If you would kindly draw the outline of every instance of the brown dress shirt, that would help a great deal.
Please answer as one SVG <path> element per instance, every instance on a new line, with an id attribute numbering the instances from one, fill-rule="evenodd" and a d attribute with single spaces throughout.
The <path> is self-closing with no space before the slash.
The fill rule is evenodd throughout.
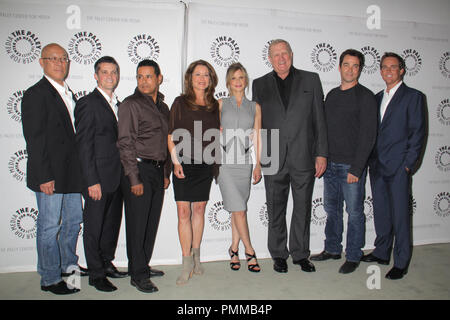
<path id="1" fill-rule="evenodd" d="M 136 88 L 135 93 L 127 97 L 119 107 L 118 114 L 118 146 L 120 153 L 120 157 L 124 168 L 125 174 L 129 179 L 132 186 L 142 183 L 139 174 L 137 158 L 159 161 L 165 161 L 164 169 L 165 177 L 169 177 L 171 164 L 167 144 L 168 127 L 169 117 L 169 108 L 163 101 L 164 95 L 158 92 L 156 105 L 152 97 L 143 94 Z"/>

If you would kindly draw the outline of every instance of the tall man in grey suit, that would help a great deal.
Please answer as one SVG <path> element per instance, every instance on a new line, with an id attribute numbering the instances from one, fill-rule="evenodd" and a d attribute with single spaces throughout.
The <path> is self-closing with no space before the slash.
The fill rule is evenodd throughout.
<path id="1" fill-rule="evenodd" d="M 284 40 L 278 39 L 272 41 L 269 50 L 269 60 L 275 70 L 253 81 L 253 100 L 260 104 L 262 111 L 262 128 L 268 131 L 269 137 L 274 129 L 279 131 L 279 138 L 278 142 L 279 154 L 275 156 L 276 149 L 270 138 L 263 145 L 263 154 L 272 153 L 271 157 L 277 157 L 279 167 L 275 174 L 268 174 L 263 166 L 269 222 L 268 239 L 268 248 L 274 262 L 274 270 L 278 272 L 288 272 L 286 260 L 291 254 L 294 264 L 299 264 L 302 270 L 308 272 L 315 272 L 315 267 L 308 259 L 310 252 L 309 248 L 311 208 L 312 195 L 315 178 L 320 178 L 326 169 L 328 149 L 327 140 L 327 134 L 323 102 L 323 92 L 319 76 L 315 73 L 304 71 L 292 67 L 293 53 L 288 42 Z M 286 210 L 290 186 L 292 188 L 293 206 L 289 239 L 289 250 L 287 246 L 287 239 Z"/>

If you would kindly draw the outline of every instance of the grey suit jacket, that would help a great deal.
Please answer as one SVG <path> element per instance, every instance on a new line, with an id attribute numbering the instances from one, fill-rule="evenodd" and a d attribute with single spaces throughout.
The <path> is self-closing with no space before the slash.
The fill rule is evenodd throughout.
<path id="1" fill-rule="evenodd" d="M 323 92 L 318 74 L 293 68 L 293 81 L 287 110 L 283 105 L 273 71 L 253 81 L 252 91 L 253 95 L 253 100 L 260 104 L 262 112 L 262 128 L 267 130 L 269 136 L 265 140 L 263 131 L 263 143 L 261 163 L 267 175 L 267 156 L 273 160 L 278 160 L 278 171 L 285 165 L 298 170 L 315 170 L 315 157 L 319 156 L 328 157 L 327 131 L 324 113 Z M 274 139 L 274 128 L 279 130 L 279 139 Z M 278 142 L 278 158 L 276 147 Z M 274 171 L 272 166 L 270 173 Z"/>

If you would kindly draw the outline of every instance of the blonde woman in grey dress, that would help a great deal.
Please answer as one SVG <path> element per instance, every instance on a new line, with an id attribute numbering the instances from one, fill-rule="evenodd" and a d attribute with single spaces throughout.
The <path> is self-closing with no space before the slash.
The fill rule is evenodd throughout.
<path id="1" fill-rule="evenodd" d="M 223 199 L 224 209 L 232 213 L 232 242 L 228 252 L 231 259 L 230 268 L 235 271 L 240 269 L 240 265 L 238 249 L 240 240 L 244 244 L 248 270 L 252 272 L 259 272 L 261 269 L 258 263 L 255 252 L 250 240 L 247 218 L 247 202 L 250 194 L 251 180 L 253 175 L 253 184 L 258 183 L 261 179 L 260 154 L 261 146 L 260 139 L 261 117 L 261 110 L 258 104 L 247 99 L 244 94 L 249 82 L 246 70 L 240 63 L 234 63 L 227 69 L 226 82 L 230 97 L 219 100 L 219 107 L 221 122 L 222 163 L 219 170 L 218 182 Z M 250 148 L 253 144 L 256 158 L 253 164 Z"/>

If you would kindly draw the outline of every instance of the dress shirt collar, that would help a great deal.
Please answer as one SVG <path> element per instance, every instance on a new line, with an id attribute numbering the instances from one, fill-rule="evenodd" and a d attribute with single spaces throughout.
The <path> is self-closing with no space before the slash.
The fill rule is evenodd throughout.
<path id="1" fill-rule="evenodd" d="M 116 94 L 113 92 L 111 97 L 106 93 L 99 87 L 97 87 L 97 89 L 104 97 L 111 106 L 113 106 L 117 105 L 118 100 Z"/>
<path id="2" fill-rule="evenodd" d="M 401 79 L 394 87 L 389 90 L 389 92 L 387 92 L 387 88 L 385 88 L 384 93 L 386 95 L 392 97 L 403 82 Z"/>
<path id="3" fill-rule="evenodd" d="M 65 81 L 62 83 L 64 84 L 63 86 L 61 85 L 57 82 L 46 75 L 44 75 L 48 81 L 52 84 L 59 93 L 68 96 L 72 96 L 69 88 Z"/>

